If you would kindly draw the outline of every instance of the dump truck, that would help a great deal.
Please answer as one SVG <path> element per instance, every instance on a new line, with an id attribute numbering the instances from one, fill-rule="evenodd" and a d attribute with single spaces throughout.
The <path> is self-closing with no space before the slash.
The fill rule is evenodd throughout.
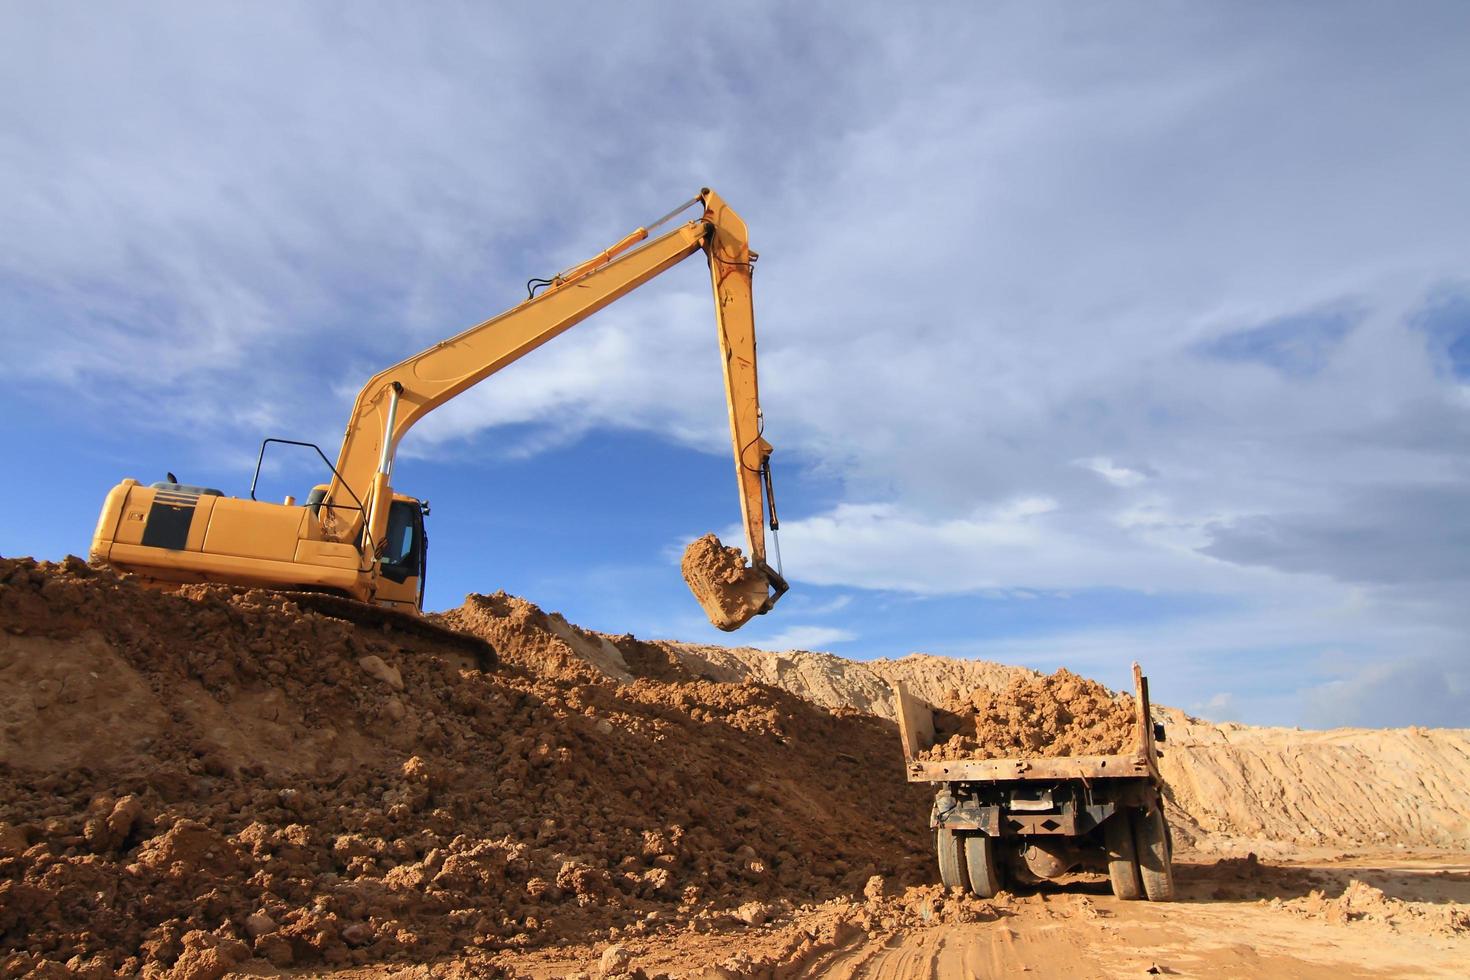
<path id="1" fill-rule="evenodd" d="M 707 256 L 713 290 L 716 333 L 725 386 L 742 522 L 750 565 L 709 535 L 690 546 L 701 561 L 685 560 L 686 581 L 715 626 L 728 631 L 771 609 L 788 587 L 778 568 L 766 563 L 765 514 L 774 533 L 778 526 L 771 483 L 770 455 L 758 393 L 751 280 L 757 254 L 750 249 L 746 224 L 717 194 L 708 188 L 647 227 L 640 227 L 594 257 L 549 278 L 530 280 L 524 302 L 379 372 L 366 382 L 356 397 L 334 465 L 315 443 L 271 437 L 261 443 L 255 479 L 269 446 L 287 445 L 314 450 L 331 477 L 299 501 L 291 495 L 281 503 L 257 500 L 253 481 L 248 498 L 228 496 L 218 489 L 168 479 L 147 486 L 129 477 L 105 497 L 89 556 L 158 584 L 216 582 L 305 593 L 337 615 L 373 624 L 395 620 L 420 631 L 435 628 L 421 617 L 427 571 L 426 502 L 396 491 L 391 475 L 400 442 L 414 424 L 435 409 L 696 253 Z M 648 233 L 695 205 L 699 215 L 654 239 Z"/>
<path id="2" fill-rule="evenodd" d="M 1130 751 L 1114 755 L 1064 757 L 927 759 L 921 753 L 935 744 L 935 708 L 896 681 L 893 685 L 908 782 L 933 784 L 936 789 L 930 820 L 940 879 L 945 886 L 964 889 L 980 897 L 990 897 L 1012 883 L 1030 885 L 1081 870 L 1106 872 L 1118 899 L 1173 900 L 1172 838 L 1163 809 L 1163 783 L 1158 766 L 1158 743 L 1164 739 L 1163 726 L 1152 720 L 1147 679 L 1136 662 L 1133 666 L 1135 720 Z"/>

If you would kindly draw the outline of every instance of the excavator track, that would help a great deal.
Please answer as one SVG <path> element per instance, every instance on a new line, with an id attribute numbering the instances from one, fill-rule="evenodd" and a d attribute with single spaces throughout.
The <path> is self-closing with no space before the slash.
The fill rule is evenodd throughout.
<path id="1" fill-rule="evenodd" d="M 442 625 L 417 614 L 330 594 L 305 591 L 283 591 L 279 594 L 287 596 L 301 608 L 346 621 L 361 627 L 424 638 L 453 647 L 475 658 L 479 670 L 490 670 L 498 664 L 498 656 L 492 645 L 483 638 Z"/>

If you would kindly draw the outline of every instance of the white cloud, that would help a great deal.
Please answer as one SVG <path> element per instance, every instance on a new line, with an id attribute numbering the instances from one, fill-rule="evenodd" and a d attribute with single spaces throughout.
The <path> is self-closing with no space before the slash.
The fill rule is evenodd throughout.
<path id="1" fill-rule="evenodd" d="M 1289 577 L 1267 569 L 1246 569 L 1202 554 L 1191 545 L 1192 536 L 1176 543 L 1148 527 L 1119 529 L 1085 514 L 1029 507 L 1012 501 L 954 517 L 933 519 L 920 511 L 893 504 L 841 504 L 826 513 L 783 521 L 783 551 L 787 565 L 805 581 L 823 585 L 895 590 L 927 595 L 1022 589 L 1065 591 L 1102 585 L 1150 591 L 1215 591 L 1241 594 L 1286 583 Z M 1310 577 L 1299 575 L 1298 588 L 1309 588 Z"/>
<path id="2" fill-rule="evenodd" d="M 755 274 L 764 403 L 778 458 L 817 464 L 845 493 L 824 512 L 787 512 L 786 569 L 801 582 L 938 594 L 1117 589 L 1223 594 L 1243 612 L 1126 638 L 1152 648 L 1167 635 L 1176 668 L 1227 676 L 1243 653 L 1277 641 L 1397 655 L 1399 617 L 1409 608 L 1439 646 L 1465 634 L 1459 541 L 1411 503 L 1470 495 L 1463 450 L 1470 433 L 1465 386 L 1437 369 L 1408 320 L 1430 285 L 1468 276 L 1470 188 L 1459 176 L 1470 132 L 1454 124 L 1470 94 L 1464 6 L 1302 8 L 1219 5 L 1172 12 L 1139 5 L 1060 17 L 1042 8 L 927 8 L 897 25 L 886 7 L 853 7 L 837 25 L 819 8 L 671 10 L 629 22 L 614 6 L 552 12 L 472 6 L 431 18 L 382 7 L 323 13 L 311 8 L 172 8 L 168 29 L 121 12 L 48 3 L 0 13 L 0 149 L 0 328 L 10 379 L 72 393 L 77 411 L 135 427 L 191 419 L 204 457 L 223 441 L 250 443 L 262 427 L 331 443 L 358 384 L 379 368 L 518 301 L 524 280 L 587 256 L 707 183 L 743 211 L 762 259 Z M 707 287 L 697 258 L 431 416 L 404 443 L 405 454 L 443 454 L 470 441 L 529 454 L 603 426 L 637 430 L 721 454 L 727 451 Z M 1295 375 L 1251 347 L 1263 323 L 1350 307 L 1351 327 L 1314 333 Z M 1321 610 L 1354 608 L 1355 638 Z M 1405 598 L 1405 567 L 1436 570 Z M 1098 634 L 1076 633 L 1063 648 L 1085 655 Z M 1242 712 L 1262 697 L 1234 689 Z"/>
<path id="3" fill-rule="evenodd" d="M 767 638 L 749 642 L 748 645 L 759 649 L 778 652 L 792 650 L 825 651 L 833 645 L 857 639 L 856 633 L 838 628 L 815 625 L 792 625 Z"/>
<path id="4" fill-rule="evenodd" d="M 800 611 L 802 615 L 812 617 L 836 614 L 850 607 L 854 598 L 851 594 L 840 594 L 829 600 L 818 602 L 806 602 L 801 605 Z M 793 600 L 787 599 L 786 604 L 791 605 Z M 799 600 L 801 597 L 799 593 L 795 598 Z"/>
<path id="5" fill-rule="evenodd" d="M 1234 702 L 1234 696 L 1228 692 L 1218 692 L 1203 701 L 1194 703 L 1190 708 L 1191 712 L 1216 721 L 1224 720 L 1228 718 Z"/>
<path id="6" fill-rule="evenodd" d="M 1146 475 L 1128 467 L 1119 465 L 1106 456 L 1097 456 L 1077 461 L 1077 464 L 1096 473 L 1115 486 L 1122 487 L 1130 487 L 1139 485 L 1147 479 Z"/>
<path id="7" fill-rule="evenodd" d="M 686 287 L 708 282 L 702 261 L 689 261 L 687 274 L 607 311 L 595 322 L 561 338 L 497 374 L 495 378 L 445 405 L 415 428 L 403 445 L 408 453 L 436 453 L 449 444 L 501 426 L 542 423 L 527 441 L 516 447 L 521 452 L 575 437 L 599 426 L 655 432 L 685 444 L 711 450 L 722 450 L 729 438 L 711 296 Z"/>

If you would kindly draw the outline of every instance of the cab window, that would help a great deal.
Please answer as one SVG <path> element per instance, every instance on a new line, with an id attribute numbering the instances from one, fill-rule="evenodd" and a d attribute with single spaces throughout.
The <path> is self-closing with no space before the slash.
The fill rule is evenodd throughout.
<path id="1" fill-rule="evenodd" d="M 409 577 L 419 575 L 421 570 L 422 540 L 422 520 L 418 504 L 408 501 L 396 501 L 391 504 L 382 557 L 382 573 L 392 581 L 403 582 Z"/>

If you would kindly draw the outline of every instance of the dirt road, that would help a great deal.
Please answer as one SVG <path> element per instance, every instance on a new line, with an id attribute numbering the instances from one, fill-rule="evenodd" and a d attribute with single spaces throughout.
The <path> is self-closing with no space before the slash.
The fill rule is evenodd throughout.
<path id="1" fill-rule="evenodd" d="M 1101 881 L 1079 878 L 1023 895 L 957 903 L 932 889 L 914 889 L 875 904 L 830 903 L 760 929 L 734 925 L 708 933 L 653 937 L 622 943 L 632 970 L 683 977 L 982 978 L 1018 976 L 1104 978 L 1158 975 L 1209 978 L 1261 977 L 1342 978 L 1375 977 L 1464 977 L 1470 957 L 1470 935 L 1450 903 L 1470 902 L 1470 862 L 1453 859 L 1351 858 L 1307 864 L 1263 864 L 1243 859 L 1217 861 L 1183 858 L 1177 869 L 1183 899 L 1171 905 L 1116 901 Z M 534 977 L 598 976 L 606 944 L 551 951 L 502 961 L 511 971 Z"/>

